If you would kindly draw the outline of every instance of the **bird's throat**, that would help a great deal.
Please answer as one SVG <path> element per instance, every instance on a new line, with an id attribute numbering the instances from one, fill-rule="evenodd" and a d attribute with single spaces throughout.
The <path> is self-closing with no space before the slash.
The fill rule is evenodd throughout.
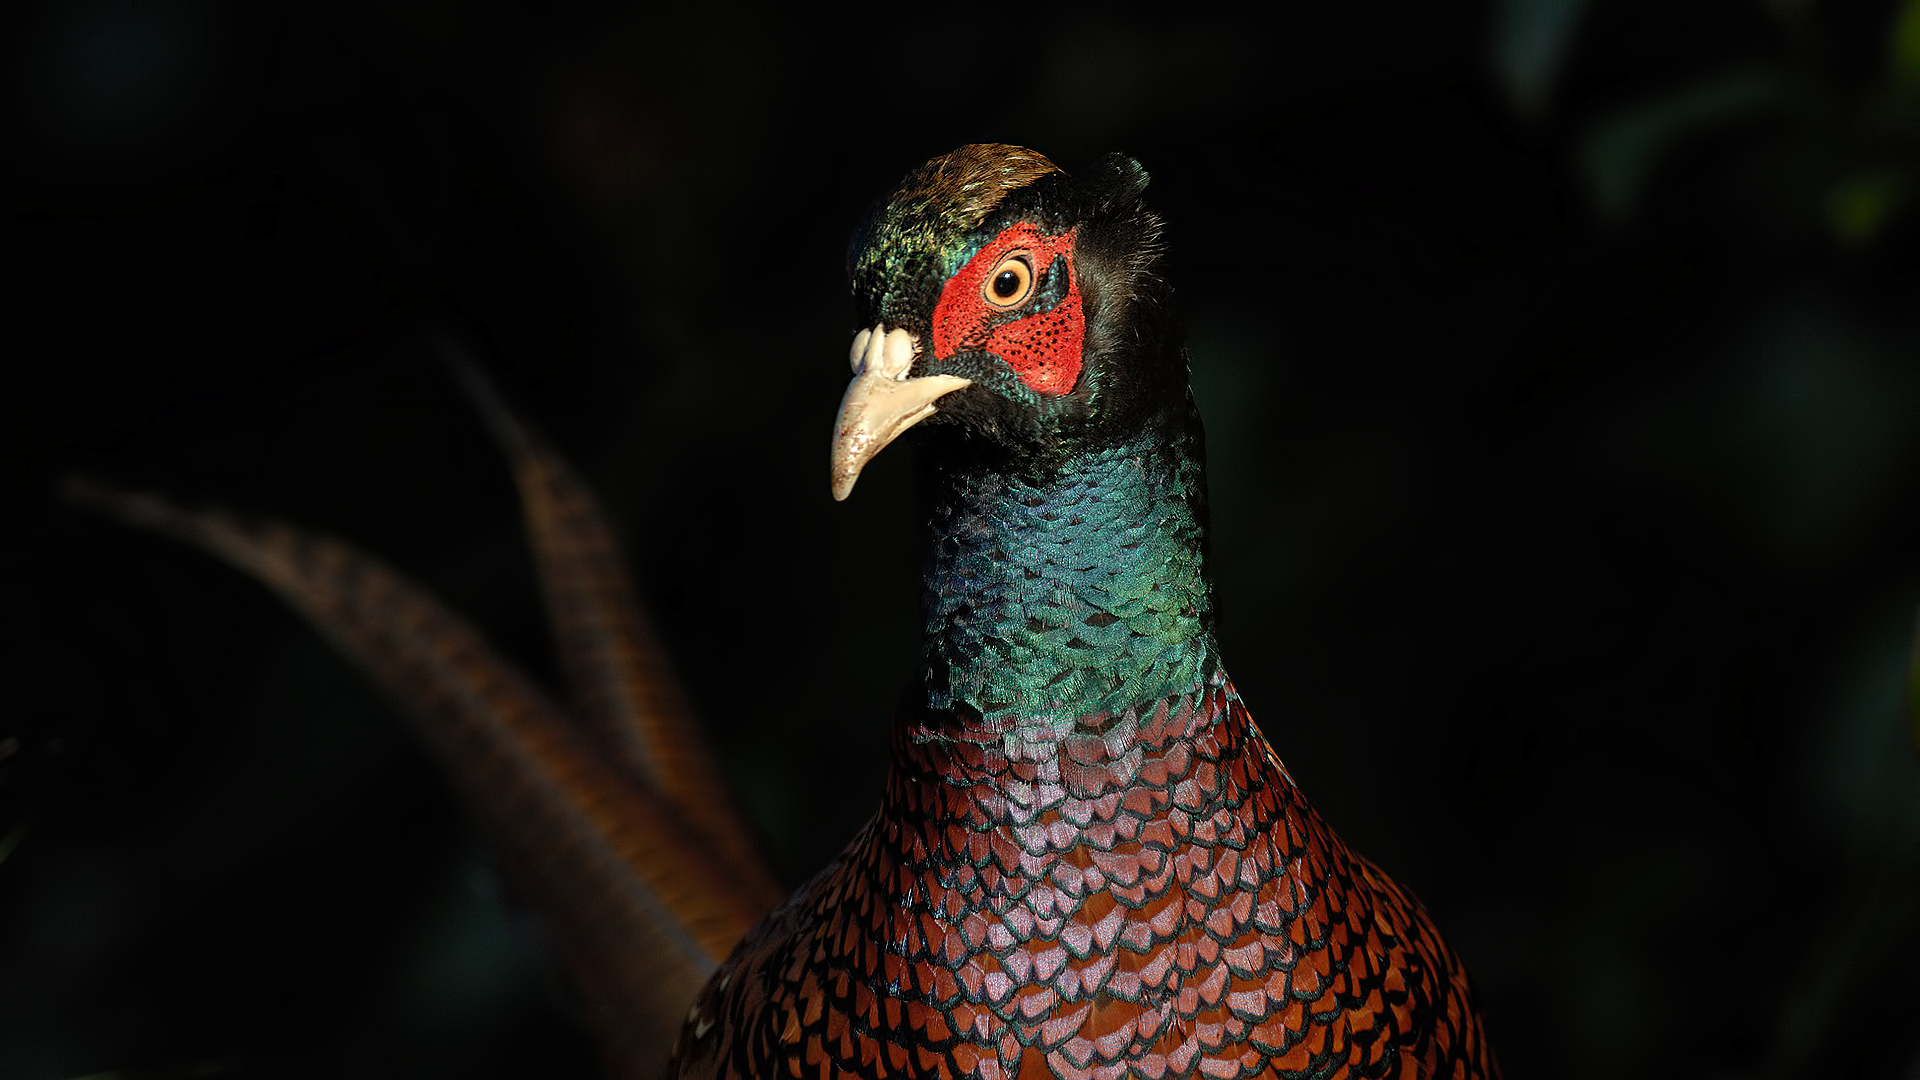
<path id="1" fill-rule="evenodd" d="M 1045 469 L 974 467 L 938 471 L 923 597 L 925 706 L 932 725 L 1003 730 L 1040 726 L 1065 727 L 1084 717 L 1126 710 L 1199 689 L 1219 670 L 1212 628 L 1212 594 L 1205 564 L 1205 484 L 1197 421 L 1189 416 L 1131 441 L 1073 454 Z"/>

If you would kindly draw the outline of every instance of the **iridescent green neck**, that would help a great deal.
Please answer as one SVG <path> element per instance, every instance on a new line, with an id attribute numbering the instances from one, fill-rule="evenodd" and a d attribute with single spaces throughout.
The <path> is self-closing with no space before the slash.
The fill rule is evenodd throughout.
<path id="1" fill-rule="evenodd" d="M 962 727 L 1046 724 L 1063 727 L 1078 718 L 1149 703 L 1202 686 L 1219 666 L 1212 631 L 1212 594 L 1205 564 L 1205 487 L 1198 421 L 1190 412 L 1127 443 L 1076 453 L 1044 470 L 981 466 L 938 471 L 923 596 L 925 705 Z"/>

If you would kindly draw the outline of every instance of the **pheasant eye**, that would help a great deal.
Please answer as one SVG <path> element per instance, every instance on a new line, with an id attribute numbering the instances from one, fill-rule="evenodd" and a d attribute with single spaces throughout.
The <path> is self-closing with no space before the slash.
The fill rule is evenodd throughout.
<path id="1" fill-rule="evenodd" d="M 1033 290 L 1033 271 L 1029 255 L 1022 251 L 1006 256 L 987 277 L 984 292 L 985 298 L 990 305 L 999 309 L 1010 309 L 1024 302 Z"/>

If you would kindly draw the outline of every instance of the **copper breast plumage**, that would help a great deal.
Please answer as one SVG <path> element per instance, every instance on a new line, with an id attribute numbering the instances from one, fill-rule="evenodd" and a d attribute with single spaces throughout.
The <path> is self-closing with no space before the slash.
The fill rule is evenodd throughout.
<path id="1" fill-rule="evenodd" d="M 1307 803 L 1223 679 L 1204 693 L 1162 702 L 1149 712 L 1087 718 L 1062 737 L 1040 728 L 960 741 L 918 738 L 903 724 L 884 807 L 836 862 L 742 943 L 696 1005 L 679 1047 L 678 1075 L 724 1077 L 1472 1077 L 1494 1075 L 1461 969 L 1414 898 L 1339 841 Z"/>

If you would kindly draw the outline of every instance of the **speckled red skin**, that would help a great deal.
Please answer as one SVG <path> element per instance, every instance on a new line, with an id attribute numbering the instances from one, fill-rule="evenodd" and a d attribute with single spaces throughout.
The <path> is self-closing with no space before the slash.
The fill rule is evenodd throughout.
<path id="1" fill-rule="evenodd" d="M 1039 394 L 1061 394 L 1070 391 L 1079 377 L 1085 328 L 1082 295 L 1071 271 L 1074 238 L 1071 232 L 1050 237 L 1032 223 L 1020 223 L 1004 230 L 978 252 L 946 283 L 932 316 L 932 339 L 937 356 L 950 357 L 962 351 L 984 351 L 1000 357 L 1026 385 Z M 983 294 L 989 274 L 1010 253 L 1025 251 L 1036 275 L 1067 273 L 1067 285 L 1057 305 L 1042 311 L 1024 310 L 1011 320 L 990 307 Z"/>
<path id="2" fill-rule="evenodd" d="M 1344 845 L 1307 803 L 1223 676 L 1202 691 L 1162 702 L 1148 713 L 1084 718 L 1060 734 L 1043 724 L 958 731 L 910 717 L 895 726 L 894 761 L 882 809 L 838 859 L 744 940 L 701 994 L 683 1031 L 671 1075 L 683 1077 L 980 1077 L 1483 1077 L 1496 1075 L 1462 968 L 1414 897 Z"/>

